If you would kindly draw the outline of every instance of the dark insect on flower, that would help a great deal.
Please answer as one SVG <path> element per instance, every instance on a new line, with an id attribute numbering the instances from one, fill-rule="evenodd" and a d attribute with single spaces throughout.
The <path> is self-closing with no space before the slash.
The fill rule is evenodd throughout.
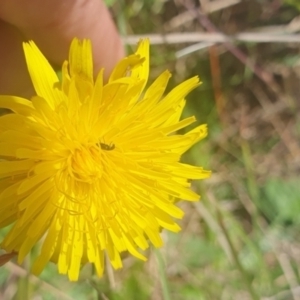
<path id="1" fill-rule="evenodd" d="M 101 149 L 109 151 L 115 149 L 115 145 L 113 144 L 108 145 L 104 143 L 100 143 L 100 145 Z"/>

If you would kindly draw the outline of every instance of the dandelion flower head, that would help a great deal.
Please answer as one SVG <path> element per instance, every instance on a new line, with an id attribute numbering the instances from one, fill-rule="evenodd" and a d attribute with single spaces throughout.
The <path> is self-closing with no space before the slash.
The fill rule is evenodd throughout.
<path id="1" fill-rule="evenodd" d="M 0 117 L 0 228 L 11 226 L 0 247 L 8 252 L 17 252 L 20 264 L 34 246 L 40 245 L 39 253 L 32 266 L 33 273 L 39 274 L 50 260 L 57 264 L 59 273 L 66 274 L 72 282 L 78 279 L 81 266 L 89 262 L 94 265 L 98 277 L 103 275 L 105 252 L 114 269 L 122 268 L 121 252 L 126 251 L 139 259 L 146 260 L 140 251 L 146 249 L 150 243 L 157 247 L 162 247 L 161 228 L 176 232 L 181 229 L 174 220 L 183 217 L 183 211 L 175 205 L 175 199 L 198 200 L 199 196 L 190 189 L 190 180 L 207 178 L 210 173 L 202 168 L 180 163 L 181 155 L 193 145 L 207 135 L 206 125 L 199 126 L 185 134 L 176 134 L 177 131 L 196 121 L 194 117 L 179 120 L 185 104 L 185 96 L 200 83 L 196 76 L 180 84 L 165 96 L 164 92 L 171 74 L 166 70 L 145 91 L 149 70 L 149 43 L 148 39 L 140 41 L 136 52 L 120 61 L 105 85 L 102 69 L 94 81 L 91 42 L 87 40 L 74 39 L 71 44 L 68 61 L 63 62 L 61 80 L 33 41 L 23 44 L 28 69 L 36 94 L 29 100 L 13 96 L 0 96 L 0 107 L 8 109 L 12 112 Z"/>

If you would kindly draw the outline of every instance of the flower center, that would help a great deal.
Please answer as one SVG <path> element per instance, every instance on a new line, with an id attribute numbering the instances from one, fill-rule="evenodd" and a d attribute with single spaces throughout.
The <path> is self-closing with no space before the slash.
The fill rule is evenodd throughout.
<path id="1" fill-rule="evenodd" d="M 103 171 L 103 167 L 101 161 L 101 154 L 97 145 L 89 147 L 83 147 L 79 149 L 76 149 L 74 153 L 69 157 L 69 174 L 77 180 L 82 182 L 91 183 L 101 178 Z"/>

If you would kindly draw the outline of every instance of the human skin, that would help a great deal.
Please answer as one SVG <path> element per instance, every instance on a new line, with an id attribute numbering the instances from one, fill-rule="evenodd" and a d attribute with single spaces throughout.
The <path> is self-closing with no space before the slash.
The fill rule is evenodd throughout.
<path id="1" fill-rule="evenodd" d="M 32 96 L 34 93 L 25 62 L 22 46 L 23 41 L 33 40 L 48 59 L 53 65 L 59 67 L 64 60 L 68 58 L 68 52 L 71 40 L 75 37 L 82 38 L 87 38 L 92 41 L 93 49 L 94 68 L 95 74 L 102 68 L 105 68 L 105 78 L 107 78 L 118 60 L 124 56 L 124 50 L 121 40 L 109 13 L 103 1 L 99 0 L 0 0 L 0 94 L 4 94 L 28 97 Z"/>

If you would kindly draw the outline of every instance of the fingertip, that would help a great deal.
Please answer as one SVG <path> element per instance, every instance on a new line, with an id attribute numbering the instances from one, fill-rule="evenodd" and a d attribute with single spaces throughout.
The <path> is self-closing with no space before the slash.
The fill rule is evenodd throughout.
<path id="1" fill-rule="evenodd" d="M 94 69 L 96 75 L 101 68 L 105 68 L 105 78 L 107 78 L 116 64 L 125 54 L 122 42 L 114 23 L 109 12 L 103 1 L 95 0 L 44 0 L 41 4 L 41 0 L 33 0 L 29 1 L 19 0 L 4 0 L 1 4 L 1 17 L 18 28 L 26 38 L 34 40 L 37 45 L 49 60 L 59 67 L 68 56 L 69 47 L 71 42 L 74 37 L 91 39 L 93 47 Z"/>

